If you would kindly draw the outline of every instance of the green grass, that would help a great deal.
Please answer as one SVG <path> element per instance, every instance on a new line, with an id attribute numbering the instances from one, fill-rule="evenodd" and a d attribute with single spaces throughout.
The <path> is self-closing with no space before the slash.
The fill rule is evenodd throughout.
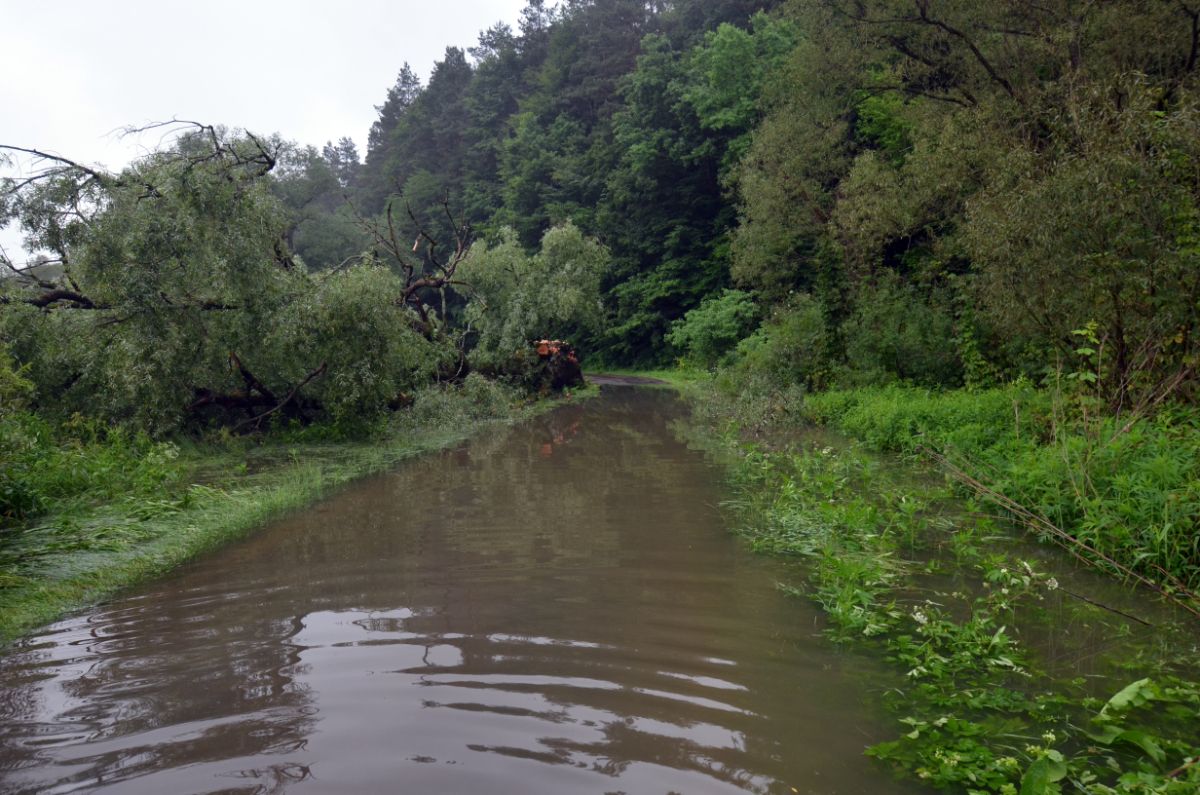
<path id="1" fill-rule="evenodd" d="M 84 443 L 48 444 L 26 473 L 45 495 L 60 495 L 47 509 L 20 520 L 11 518 L 0 534 L 0 643 L 6 643 L 73 610 L 91 605 L 135 584 L 160 575 L 194 557 L 247 534 L 272 519 L 308 505 L 354 479 L 388 469 L 406 458 L 453 445 L 486 428 L 509 423 L 551 408 L 557 403 L 515 404 L 501 400 L 488 407 L 472 394 L 453 401 L 429 400 L 403 421 L 364 441 L 344 442 L 307 441 L 321 434 L 308 430 L 257 441 L 235 439 L 178 446 L 153 443 L 123 447 L 101 437 Z M 129 488 L 140 471 L 147 481 L 140 488 Z M 575 399 L 586 398 L 592 391 L 576 392 Z"/>
<path id="2" fill-rule="evenodd" d="M 969 392 L 963 390 L 939 392 L 907 387 L 887 387 L 825 392 L 805 396 L 802 412 L 809 420 L 836 428 L 877 450 L 913 454 L 938 453 L 981 482 L 1055 525 L 1098 553 L 1084 552 L 1097 560 L 1107 557 L 1154 581 L 1200 591 L 1200 410 L 1175 408 L 1142 418 L 1089 415 L 1043 391 L 1016 387 Z"/>
<path id="3" fill-rule="evenodd" d="M 757 551 L 798 560 L 806 577 L 805 587 L 784 589 L 818 603 L 828 618 L 827 633 L 841 644 L 873 650 L 894 668 L 897 683 L 881 696 L 895 718 L 896 736 L 867 752 L 895 772 L 950 791 L 1001 795 L 1079 793 L 1183 795 L 1200 791 L 1200 769 L 1188 763 L 1200 754 L 1200 683 L 1178 677 L 1197 675 L 1193 657 L 1180 669 L 1138 658 L 1133 646 L 1099 651 L 1126 677 L 1095 682 L 1057 679 L 1044 669 L 1041 652 L 1024 641 L 1031 623 L 1045 620 L 1044 603 L 1058 603 L 1057 610 L 1091 610 L 1091 606 L 1065 599 L 1060 583 L 1039 565 L 1017 558 L 991 521 L 949 498 L 945 486 L 896 466 L 887 466 L 860 447 L 803 443 L 770 449 L 748 442 L 739 429 L 720 424 L 725 433 L 700 432 L 697 442 L 716 452 L 728 468 L 735 496 L 727 505 L 738 533 Z M 1119 634 L 1121 619 L 1089 616 Z M 959 419 L 966 424 L 971 412 L 959 405 Z"/>

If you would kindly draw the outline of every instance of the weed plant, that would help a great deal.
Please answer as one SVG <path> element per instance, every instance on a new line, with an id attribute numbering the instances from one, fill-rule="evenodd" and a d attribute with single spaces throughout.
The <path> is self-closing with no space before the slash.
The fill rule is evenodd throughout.
<path id="1" fill-rule="evenodd" d="M 921 572 L 930 566 L 917 551 L 935 530 L 929 508 L 944 496 L 934 488 L 891 483 L 873 459 L 856 451 L 809 445 L 800 449 L 768 451 L 727 434 L 722 439 L 737 498 L 729 504 L 741 533 L 756 550 L 807 560 L 807 595 L 827 611 L 830 635 L 839 642 L 877 649 L 903 674 L 904 684 L 884 696 L 902 727 L 896 739 L 873 746 L 867 753 L 899 772 L 952 792 L 1045 795 L 1055 793 L 1193 795 L 1200 790 L 1200 686 L 1162 669 L 1120 688 L 1106 702 L 1089 697 L 1080 682 L 1058 681 L 1042 670 L 1036 654 L 1021 642 L 1020 623 L 1060 585 L 1028 563 L 988 549 L 980 540 L 994 531 L 985 517 L 955 533 L 944 552 L 976 578 L 979 587 L 946 593 L 923 586 Z M 967 431 L 980 438 L 987 432 L 983 427 Z"/>
<path id="2" fill-rule="evenodd" d="M 159 574 L 196 555 L 243 534 L 283 512 L 302 507 L 349 480 L 384 469 L 422 451 L 448 446 L 485 426 L 519 419 L 554 403 L 532 404 L 516 390 L 473 375 L 460 384 L 433 385 L 415 394 L 411 408 L 368 426 L 325 425 L 276 427 L 264 436 L 232 436 L 222 432 L 203 439 L 159 441 L 77 418 L 58 427 L 27 413 L 17 412 L 0 417 L 0 603 L 0 642 L 131 584 Z"/>
<path id="3" fill-rule="evenodd" d="M 0 527 L 11 526 L 21 520 L 55 509 L 60 510 L 93 502 L 145 498 L 163 494 L 180 480 L 183 470 L 178 460 L 179 448 L 171 442 L 156 442 L 144 434 L 134 434 L 77 416 L 62 425 L 57 426 L 31 413 L 21 412 L 0 417 Z"/>
<path id="4" fill-rule="evenodd" d="M 1099 554 L 1112 559 L 1146 577 L 1196 593 L 1200 586 L 1200 410 L 1177 407 L 1140 417 L 1088 414 L 1051 393 L 1019 385 L 989 390 L 938 392 L 902 386 L 825 392 L 805 396 L 800 414 L 810 420 L 836 428 L 878 450 L 913 454 L 930 451 L 941 454 L 994 489 L 1062 529 Z"/>

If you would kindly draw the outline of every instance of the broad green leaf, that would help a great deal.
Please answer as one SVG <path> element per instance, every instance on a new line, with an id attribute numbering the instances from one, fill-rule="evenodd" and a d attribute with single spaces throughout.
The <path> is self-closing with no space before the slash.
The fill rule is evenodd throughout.
<path id="1" fill-rule="evenodd" d="M 1112 697 L 1101 711 L 1101 717 L 1107 717 L 1109 712 L 1119 712 L 1138 707 L 1146 703 L 1154 697 L 1153 682 L 1150 678 L 1143 678 L 1128 685 Z"/>
<path id="2" fill-rule="evenodd" d="M 1088 737 L 1094 741 L 1103 745 L 1110 745 L 1119 738 L 1122 733 L 1122 728 L 1114 724 L 1107 724 L 1096 730 L 1087 730 L 1086 733 Z"/>
<path id="3" fill-rule="evenodd" d="M 1166 760 L 1166 754 L 1153 736 L 1141 730 L 1135 729 L 1130 729 L 1120 733 L 1116 739 L 1135 745 L 1140 748 L 1157 763 L 1161 764 Z"/>
<path id="4" fill-rule="evenodd" d="M 1066 777 L 1067 771 L 1067 766 L 1061 754 L 1056 751 L 1050 751 L 1047 755 L 1035 761 L 1026 771 L 1021 780 L 1020 795 L 1056 795 L 1060 790 L 1055 783 Z"/>

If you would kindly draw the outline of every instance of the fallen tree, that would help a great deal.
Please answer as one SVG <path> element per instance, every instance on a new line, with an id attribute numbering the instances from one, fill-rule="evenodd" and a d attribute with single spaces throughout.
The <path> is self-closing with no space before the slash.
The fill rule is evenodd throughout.
<path id="1" fill-rule="evenodd" d="M 469 230 L 443 206 L 456 238 L 451 251 L 443 256 L 436 238 L 419 227 L 412 247 L 402 246 L 391 206 L 379 221 L 362 220 L 374 240 L 373 247 L 331 269 L 312 272 L 298 265 L 286 246 L 289 216 L 271 190 L 272 172 L 287 143 L 191 122 L 164 124 L 173 134 L 168 146 L 115 173 L 36 149 L 2 145 L 0 150 L 31 158 L 36 170 L 28 177 L 0 181 L 0 223 L 19 221 L 35 260 L 21 265 L 0 254 L 0 338 L 34 386 L 31 406 L 66 417 L 76 412 L 159 432 L 216 424 L 241 432 L 259 430 L 278 420 L 353 422 L 385 410 L 419 385 L 463 371 L 463 355 L 444 318 L 445 296 L 470 248 Z"/>

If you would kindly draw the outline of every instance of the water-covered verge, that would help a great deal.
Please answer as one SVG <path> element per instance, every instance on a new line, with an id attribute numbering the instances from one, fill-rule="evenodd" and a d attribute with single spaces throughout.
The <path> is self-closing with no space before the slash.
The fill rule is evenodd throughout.
<path id="1" fill-rule="evenodd" d="M 848 439 L 817 428 L 760 424 L 753 433 L 729 414 L 709 410 L 704 419 L 677 428 L 725 464 L 735 494 L 726 504 L 732 523 L 753 549 L 796 561 L 802 587 L 781 586 L 823 608 L 829 640 L 888 662 L 902 683 L 878 689 L 894 719 L 893 738 L 872 746 L 867 753 L 898 773 L 952 791 L 975 793 L 1195 793 L 1200 790 L 1200 631 L 1193 617 L 1081 566 L 1063 551 L 1032 544 L 988 505 L 961 498 L 934 470 L 873 454 Z M 691 397 L 702 403 L 713 396 L 695 387 Z"/>
<path id="2" fill-rule="evenodd" d="M 179 568 L 31 634 L 0 655 L 0 792 L 379 793 L 761 793 L 765 795 L 911 795 L 929 790 L 862 761 L 863 748 L 888 737 L 867 688 L 903 681 L 880 661 L 841 649 L 820 637 L 820 611 L 779 591 L 774 582 L 793 576 L 786 563 L 749 552 L 729 533 L 718 504 L 728 496 L 722 471 L 670 430 L 686 409 L 670 390 L 606 386 L 598 398 L 572 402 L 516 426 L 403 462 Z"/>
<path id="3" fill-rule="evenodd" d="M 3 438 L 15 459 L 8 462 L 24 471 L 24 496 L 43 503 L 34 518 L 23 521 L 9 517 L 0 526 L 0 645 L 70 611 L 92 604 L 130 586 L 165 573 L 185 561 L 242 536 L 277 516 L 309 505 L 347 483 L 421 453 L 444 448 L 498 425 L 505 426 L 555 407 L 555 399 L 532 403 L 481 382 L 473 389 L 429 390 L 408 413 L 360 439 L 348 439 L 319 427 L 258 437 L 223 437 L 203 441 L 158 442 L 78 421 L 69 442 L 56 441 L 48 424 L 31 421 Z M 576 400 L 595 393 L 586 391 L 574 395 Z"/>

